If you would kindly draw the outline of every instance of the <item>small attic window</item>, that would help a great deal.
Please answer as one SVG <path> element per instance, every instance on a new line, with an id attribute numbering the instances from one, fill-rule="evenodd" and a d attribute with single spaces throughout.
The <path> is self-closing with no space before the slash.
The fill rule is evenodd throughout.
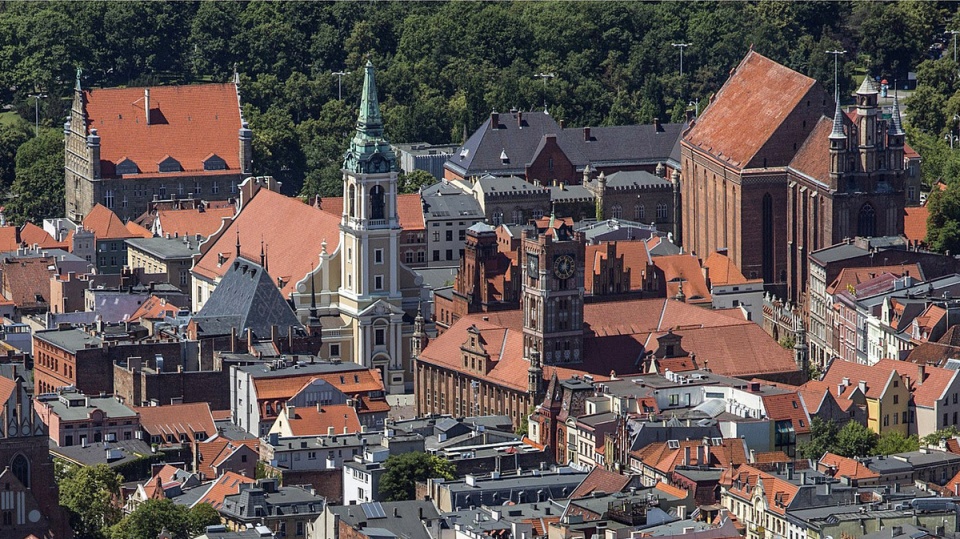
<path id="1" fill-rule="evenodd" d="M 135 174 L 139 172 L 138 165 L 129 158 L 125 158 L 116 165 L 116 174 L 121 175 L 131 174 Z"/>
<path id="2" fill-rule="evenodd" d="M 180 164 L 177 160 L 170 156 L 166 156 L 164 159 L 159 162 L 159 172 L 163 173 L 166 172 L 179 172 L 183 170 Z"/>
<path id="3" fill-rule="evenodd" d="M 509 162 L 509 159 L 504 149 L 501 153 L 500 156 L 500 160 L 505 164 Z"/>
<path id="4" fill-rule="evenodd" d="M 215 154 L 210 154 L 203 162 L 203 170 L 210 171 L 226 170 L 226 164 L 224 160 Z"/>

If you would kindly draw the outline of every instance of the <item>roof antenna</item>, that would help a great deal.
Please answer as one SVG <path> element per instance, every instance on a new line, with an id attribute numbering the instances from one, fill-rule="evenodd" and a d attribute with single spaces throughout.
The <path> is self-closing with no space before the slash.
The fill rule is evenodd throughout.
<path id="1" fill-rule="evenodd" d="M 238 259 L 241 255 L 240 254 L 240 250 L 241 246 L 240 242 L 239 227 L 237 227 L 236 230 L 236 256 Z"/>
<path id="2" fill-rule="evenodd" d="M 264 249 L 264 244 L 263 237 L 261 237 L 260 263 L 261 267 L 263 267 L 265 271 L 266 269 L 266 257 Z"/>

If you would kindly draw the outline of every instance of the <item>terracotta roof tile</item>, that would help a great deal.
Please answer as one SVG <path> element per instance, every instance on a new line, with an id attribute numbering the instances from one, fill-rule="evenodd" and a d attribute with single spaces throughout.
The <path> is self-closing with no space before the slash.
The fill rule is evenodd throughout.
<path id="1" fill-rule="evenodd" d="M 144 238 L 153 238 L 153 233 L 145 228 L 136 223 L 132 221 L 128 221 L 125 226 L 128 231 L 135 237 Z"/>
<path id="2" fill-rule="evenodd" d="M 747 280 L 729 257 L 722 253 L 714 251 L 710 254 L 702 264 L 708 271 L 710 286 L 716 286 L 733 285 L 749 283 L 762 282 L 762 279 Z"/>
<path id="3" fill-rule="evenodd" d="M 246 446 L 252 448 L 255 452 L 259 452 L 259 439 L 237 440 L 231 440 L 218 435 L 208 440 L 198 444 L 198 471 L 204 479 L 211 479 L 216 477 L 214 466 L 218 465 L 236 449 L 241 446 Z"/>
<path id="4" fill-rule="evenodd" d="M 160 229 L 164 235 L 169 234 L 173 236 L 193 236 L 198 234 L 205 238 L 209 237 L 220 229 L 225 218 L 232 218 L 235 212 L 233 206 L 223 208 L 209 208 L 202 211 L 196 209 L 158 210 L 157 217 Z"/>
<path id="5" fill-rule="evenodd" d="M 904 234 L 908 240 L 922 243 L 926 241 L 927 233 L 927 222 L 929 215 L 929 208 L 925 206 L 909 207 L 905 208 L 904 223 Z"/>
<path id="6" fill-rule="evenodd" d="M 725 160 L 729 159 L 736 166 L 746 169 L 754 157 L 767 143 L 814 85 L 816 81 L 777 63 L 751 50 L 735 70 L 683 139 L 687 142 Z M 773 166 L 782 166 L 787 163 L 772 163 Z"/>
<path id="7" fill-rule="evenodd" d="M 240 493 L 240 485 L 255 483 L 255 479 L 232 472 L 225 472 L 217 481 L 213 483 L 209 489 L 196 503 L 205 503 L 210 505 L 215 509 L 219 509 L 222 505 L 225 497 Z"/>
<path id="8" fill-rule="evenodd" d="M 40 248 L 49 249 L 53 249 L 57 248 L 65 250 L 68 250 L 70 246 L 67 242 L 58 242 L 44 230 L 31 222 L 26 222 L 19 231 L 20 243 L 30 247 L 37 244 Z"/>
<path id="9" fill-rule="evenodd" d="M 132 322 L 137 322 L 144 318 L 149 319 L 161 319 L 167 316 L 175 316 L 179 309 L 176 305 L 156 296 L 149 296 L 128 319 Z"/>
<path id="10" fill-rule="evenodd" d="M 621 270 L 629 272 L 628 289 L 621 292 L 639 291 L 644 289 L 644 270 L 651 259 L 646 244 L 642 239 L 635 241 L 623 241 L 603 242 L 585 246 L 585 259 L 587 274 L 584 280 L 585 294 L 594 294 L 594 280 L 601 272 L 603 262 L 612 257 L 621 261 Z"/>
<path id="11" fill-rule="evenodd" d="M 207 437 L 217 432 L 217 430 L 208 403 L 175 404 L 161 406 L 133 407 L 133 410 L 139 413 L 142 428 L 152 436 L 161 436 L 165 443 L 169 443 L 167 436 L 172 434 L 175 445 L 180 443 L 180 434 L 186 434 L 189 441 L 204 441 L 195 439 L 194 433 L 204 433 Z"/>
<path id="12" fill-rule="evenodd" d="M 762 398 L 767 417 L 773 420 L 778 421 L 790 420 L 797 434 L 805 434 L 810 432 L 810 417 L 797 392 L 772 395 L 764 395 Z"/>
<path id="13" fill-rule="evenodd" d="M 4 377 L 0 376 L 0 403 L 6 403 L 17 388 L 16 381 L 9 378 Z"/>
<path id="14" fill-rule="evenodd" d="M 675 373 L 685 372 L 699 369 L 699 366 L 695 362 L 693 357 L 678 357 L 676 358 L 666 358 L 657 360 L 657 372 L 662 375 L 669 371 Z"/>
<path id="15" fill-rule="evenodd" d="M 135 237 L 127 228 L 116 214 L 101 204 L 96 204 L 84 218 L 83 223 L 84 228 L 93 232 L 97 240 L 114 239 L 123 239 Z"/>
<path id="16" fill-rule="evenodd" d="M 45 304 L 49 306 L 51 285 L 51 279 L 56 273 L 52 268 L 56 258 L 48 257 L 18 258 L 6 258 L 0 265 L 2 269 L 2 279 L 4 296 L 20 308 L 29 308 Z"/>
<path id="17" fill-rule="evenodd" d="M 755 453 L 755 463 L 773 463 L 794 462 L 792 458 L 782 451 L 773 451 L 771 452 L 763 452 Z"/>
<path id="18" fill-rule="evenodd" d="M 849 379 L 850 384 L 840 396 L 847 398 L 852 390 L 858 386 L 859 381 L 864 380 L 867 384 L 866 397 L 873 399 L 879 398 L 885 390 L 892 372 L 888 369 L 878 368 L 838 359 L 833 361 L 821 380 L 829 386 L 832 392 L 836 390 L 837 386 L 842 384 L 844 378 Z"/>
<path id="19" fill-rule="evenodd" d="M 829 136 L 832 130 L 833 120 L 825 116 L 820 118 L 813 130 L 790 162 L 790 168 L 825 185 L 830 185 L 829 169 L 830 165 Z M 845 118 L 844 124 L 849 125 L 849 120 Z"/>
<path id="20" fill-rule="evenodd" d="M 658 481 L 654 488 L 654 489 L 680 499 L 686 499 L 689 495 L 688 491 L 672 485 L 667 484 L 662 481 Z"/>
<path id="21" fill-rule="evenodd" d="M 587 497 L 592 495 L 596 492 L 602 492 L 608 494 L 620 493 L 630 483 L 631 477 L 629 476 L 606 470 L 600 467 L 595 467 L 584 479 L 581 483 L 570 495 L 570 499 L 577 499 Z"/>
<path id="22" fill-rule="evenodd" d="M 701 268 L 699 259 L 693 255 L 685 254 L 652 257 L 652 263 L 663 273 L 663 279 L 666 284 L 666 296 L 671 299 L 679 293 L 679 284 L 682 280 L 684 300 L 692 304 L 712 302 L 711 295 Z"/>
<path id="23" fill-rule="evenodd" d="M 260 378 L 254 378 L 254 384 L 261 413 L 263 419 L 271 419 L 277 417 L 276 403 L 282 406 L 288 399 L 293 397 L 314 380 L 321 379 L 332 385 L 345 394 L 351 397 L 359 395 L 361 399 L 372 392 L 384 392 L 384 387 L 378 370 L 355 370 L 339 373 L 298 375 L 282 377 Z M 378 399 L 370 399 L 367 404 L 377 411 L 383 407 L 377 404 Z M 266 405 L 271 403 L 272 413 L 267 413 Z"/>
<path id="24" fill-rule="evenodd" d="M 845 457 L 828 452 L 818 461 L 819 467 L 832 468 L 837 470 L 832 477 L 846 477 L 852 480 L 879 479 L 880 475 L 876 472 L 871 470 L 858 460 Z"/>
<path id="25" fill-rule="evenodd" d="M 120 88 L 92 89 L 84 92 L 88 129 L 96 128 L 101 139 L 101 165 L 103 176 L 109 177 L 115 174 L 115 167 L 124 157 L 134 161 L 142 173 L 159 173 L 159 162 L 169 155 L 179 162 L 184 172 L 204 171 L 203 162 L 210 154 L 215 154 L 225 161 L 228 170 L 239 171 L 239 145 L 238 132 L 241 122 L 236 85 L 230 83 L 150 87 L 150 125 L 146 123 L 144 103 L 144 88 Z"/>
<path id="26" fill-rule="evenodd" d="M 947 329 L 943 336 L 935 343 L 929 342 L 919 343 L 909 354 L 906 359 L 909 362 L 920 364 L 931 364 L 942 367 L 948 359 L 960 357 L 960 325 L 954 325 Z"/>
<path id="27" fill-rule="evenodd" d="M 250 260 L 259 260 L 261 240 L 267 248 L 268 271 L 274 282 L 281 277 L 284 282 L 281 292 L 285 298 L 295 291 L 296 284 L 316 268 L 322 243 L 326 242 L 327 253 L 334 253 L 339 247 L 339 229 L 340 219 L 304 203 L 300 199 L 290 197 L 262 188 L 243 208 L 221 235 L 207 249 L 193 270 L 198 275 L 211 279 L 222 277 L 227 271 L 236 255 L 237 231 L 240 238 L 242 255 Z M 222 253 L 225 262 L 218 264 L 218 257 Z"/>
<path id="28" fill-rule="evenodd" d="M 731 468 L 724 472 L 719 483 L 727 487 L 729 493 L 742 499 L 751 500 L 756 486 L 760 484 L 766 499 L 769 510 L 780 515 L 785 515 L 787 509 L 799 491 L 799 486 L 786 481 L 748 465 L 744 464 L 735 470 Z"/>
<path id="29" fill-rule="evenodd" d="M 832 295 L 841 290 L 848 290 L 886 273 L 899 277 L 908 274 L 921 281 L 923 280 L 923 273 L 921 268 L 917 263 L 885 266 L 855 267 L 850 267 L 841 269 L 837 277 L 828 286 L 826 290 L 828 295 Z"/>
<path id="30" fill-rule="evenodd" d="M 329 405 L 318 408 L 314 406 L 308 407 L 296 407 L 295 412 L 295 418 L 287 418 L 290 430 L 293 436 L 318 436 L 327 434 L 329 428 L 333 428 L 335 433 L 352 434 L 360 431 L 360 422 L 356 411 L 352 406 L 344 405 Z"/>

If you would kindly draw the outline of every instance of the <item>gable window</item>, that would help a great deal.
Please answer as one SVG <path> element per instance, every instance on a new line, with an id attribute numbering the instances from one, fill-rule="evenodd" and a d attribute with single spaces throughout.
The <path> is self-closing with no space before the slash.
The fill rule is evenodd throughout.
<path id="1" fill-rule="evenodd" d="M 180 164 L 177 160 L 170 156 L 167 156 L 158 164 L 159 172 L 164 173 L 175 172 L 179 172 L 183 169 Z"/>
<path id="2" fill-rule="evenodd" d="M 226 164 L 224 160 L 215 154 L 210 154 L 203 162 L 203 170 L 226 170 Z"/>
<path id="3" fill-rule="evenodd" d="M 125 158 L 118 163 L 115 168 L 116 174 L 119 175 L 135 174 L 139 172 L 137 164 L 128 158 Z"/>

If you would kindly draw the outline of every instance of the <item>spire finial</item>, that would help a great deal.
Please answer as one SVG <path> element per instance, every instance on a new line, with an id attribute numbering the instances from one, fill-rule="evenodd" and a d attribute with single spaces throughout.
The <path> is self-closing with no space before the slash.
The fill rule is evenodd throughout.
<path id="1" fill-rule="evenodd" d="M 241 245 L 240 240 L 239 227 L 237 227 L 236 230 L 236 257 L 238 258 L 240 257 L 240 253 Z"/>
<path id="2" fill-rule="evenodd" d="M 261 238 L 260 261 L 260 265 L 266 269 L 265 267 L 266 261 L 266 257 L 264 247 L 264 241 L 262 236 Z"/>
<path id="3" fill-rule="evenodd" d="M 311 274 L 310 276 L 311 290 L 311 296 L 310 317 L 312 321 L 318 319 L 317 310 L 316 300 L 315 285 L 315 275 Z"/>
<path id="4" fill-rule="evenodd" d="M 905 133 L 902 126 L 898 97 L 895 95 L 893 103 L 893 107 L 891 116 L 891 120 L 888 129 L 888 134 L 893 135 L 904 135 Z"/>
<path id="5" fill-rule="evenodd" d="M 76 71 L 76 78 L 75 89 L 79 91 L 80 89 L 81 91 L 81 82 L 82 68 L 79 66 L 77 66 Z"/>
<path id="6" fill-rule="evenodd" d="M 843 114 L 839 100 L 837 100 L 832 130 L 829 138 L 834 139 L 842 139 L 846 138 L 843 128 Z"/>
<path id="7" fill-rule="evenodd" d="M 359 115 L 356 124 L 356 131 L 345 156 L 343 168 L 358 173 L 383 173 L 397 170 L 396 156 L 384 134 L 383 121 L 379 104 L 373 64 L 368 60 L 366 64 Z"/>

